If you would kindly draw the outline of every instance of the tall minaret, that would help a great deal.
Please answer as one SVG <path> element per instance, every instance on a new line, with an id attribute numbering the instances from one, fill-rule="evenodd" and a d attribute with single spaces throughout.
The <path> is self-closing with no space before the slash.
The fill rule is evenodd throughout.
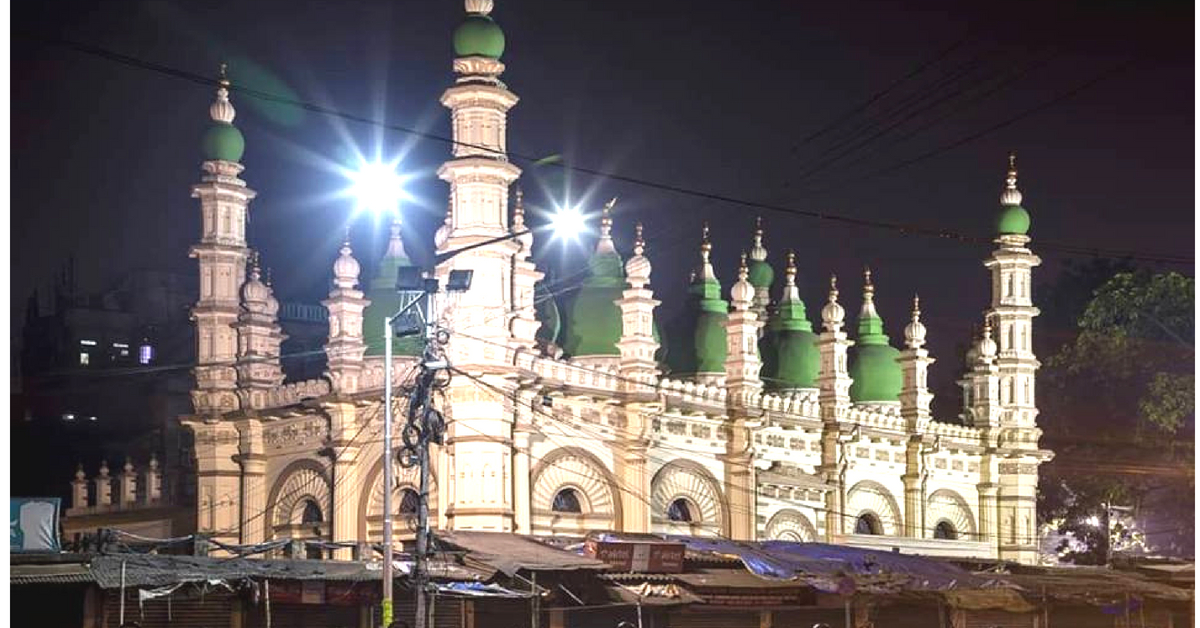
<path id="1" fill-rule="evenodd" d="M 822 433 L 822 463 L 819 469 L 827 482 L 836 487 L 826 493 L 826 504 L 827 514 L 825 520 L 826 541 L 832 541 L 834 536 L 844 533 L 846 517 L 837 515 L 843 511 L 844 492 L 847 488 L 841 484 L 840 454 L 842 449 L 839 440 L 842 428 L 840 422 L 852 406 L 849 391 L 853 382 L 848 369 L 848 349 L 854 345 L 844 330 L 845 311 L 838 301 L 837 276 L 831 276 L 828 301 L 821 311 L 824 331 L 819 336 L 820 368 L 817 380 L 819 389 L 818 395 L 821 417 L 825 427 Z"/>
<path id="2" fill-rule="evenodd" d="M 193 370 L 196 385 L 192 392 L 193 405 L 198 414 L 211 415 L 238 408 L 237 375 L 233 365 L 237 355 L 238 340 L 234 325 L 240 312 L 240 289 L 244 281 L 247 256 L 245 229 L 249 202 L 256 195 L 238 176 L 244 168 L 239 162 L 244 152 L 244 137 L 233 124 L 235 111 L 229 100 L 228 83 L 223 65 L 215 102 L 208 109 L 213 123 L 203 138 L 204 161 L 201 182 L 192 187 L 192 197 L 200 200 L 202 219 L 202 234 L 199 242 L 190 249 L 190 256 L 199 261 L 199 298 L 192 310 L 197 342 L 196 366 Z"/>
<path id="3" fill-rule="evenodd" d="M 442 312 L 452 330 L 446 353 L 458 369 L 478 374 L 490 387 L 462 375 L 452 378 L 445 410 L 450 421 L 447 437 L 447 524 L 450 528 L 511 532 L 514 527 L 513 429 L 515 384 L 507 375 L 512 373 L 514 286 L 514 259 L 524 247 L 521 242 L 508 240 L 468 251 L 441 264 L 435 271 L 444 284 L 451 269 L 468 269 L 474 272 L 470 290 L 453 296 L 453 308 Z M 443 164 L 437 174 L 450 185 L 450 217 L 437 252 L 445 252 L 510 234 L 508 194 L 510 185 L 520 176 L 520 169 L 509 161 L 506 152 L 507 113 L 519 100 L 499 78 L 505 68 L 500 60 L 505 44 L 504 34 L 490 16 L 493 0 L 465 0 L 467 17 L 454 33 L 456 83 L 442 94 L 441 103 L 451 111 L 454 144 L 451 159 Z M 528 329 L 519 329 L 521 339 L 528 337 Z"/>
<path id="4" fill-rule="evenodd" d="M 327 299 L 321 302 L 329 312 L 328 324 L 329 330 L 325 350 L 327 361 L 326 375 L 330 380 L 334 392 L 343 395 L 350 395 L 358 392 L 358 384 L 363 366 L 363 358 L 367 348 L 363 333 L 363 313 L 369 302 L 362 291 L 358 289 L 360 269 L 360 263 L 353 257 L 348 230 L 333 266 L 332 288 Z"/>
<path id="5" fill-rule="evenodd" d="M 727 437 L 725 452 L 719 457 L 723 462 L 725 483 L 730 512 L 728 536 L 738 540 L 754 540 L 757 526 L 756 515 L 757 495 L 753 462 L 752 428 L 756 426 L 756 420 L 762 413 L 760 406 L 762 383 L 760 377 L 761 362 L 758 353 L 758 333 L 757 316 L 754 310 L 755 290 L 749 279 L 747 255 L 743 252 L 738 273 L 738 279 L 731 288 L 731 310 L 726 324 L 727 354 L 725 361 L 727 400 L 727 417 L 723 427 Z"/>
<path id="6" fill-rule="evenodd" d="M 992 299 L 988 317 L 996 333 L 997 356 L 996 363 L 999 380 L 1000 432 L 997 439 L 1001 461 L 997 461 L 1000 557 L 1025 563 L 1036 562 L 1038 554 L 1036 515 L 1036 500 L 1039 464 L 1050 458 L 1050 453 L 1036 448 L 1041 432 L 1036 423 L 1035 376 L 1039 363 L 1032 351 L 1032 320 L 1039 312 L 1032 302 L 1032 269 L 1042 261 L 1028 249 L 1030 220 L 1028 212 L 1021 206 L 1022 194 L 1018 189 L 1015 155 L 1010 155 L 1005 187 L 1000 198 L 1002 208 L 997 220 L 998 247 L 984 264 L 992 273 Z"/>
<path id="7" fill-rule="evenodd" d="M 662 303 L 655 299 L 653 292 L 649 287 L 652 265 L 644 255 L 645 243 L 643 236 L 643 226 L 639 221 L 635 228 L 634 256 L 629 259 L 625 265 L 628 288 L 623 291 L 623 298 L 616 302 L 622 313 L 622 335 L 617 347 L 620 352 L 619 369 L 623 379 L 621 385 L 629 392 L 653 393 L 653 380 L 658 376 L 658 367 L 654 357 L 660 345 L 654 337 L 654 309 Z"/>

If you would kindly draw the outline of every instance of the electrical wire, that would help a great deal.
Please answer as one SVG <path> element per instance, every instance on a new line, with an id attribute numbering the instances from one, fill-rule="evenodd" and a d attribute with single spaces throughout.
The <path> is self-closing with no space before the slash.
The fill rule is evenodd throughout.
<path id="1" fill-rule="evenodd" d="M 614 172 L 554 161 L 547 165 L 573 172 L 712 201 L 837 223 L 848 226 L 886 230 L 905 235 L 918 235 L 972 244 L 991 244 L 992 238 L 972 235 L 936 227 L 860 218 L 844 214 L 796 208 L 738 198 L 733 196 L 635 177 Z M 416 137 L 483 152 L 527 163 L 546 163 L 542 159 L 460 141 L 407 126 L 389 123 L 300 100 L 240 86 L 232 86 L 231 91 L 265 101 L 294 106 L 307 111 L 408 134 Z M 1060 94 L 1052 99 L 1010 118 L 918 156 L 859 179 L 882 175 L 907 167 L 968 143 L 1059 103 L 1132 64 L 1130 60 Z M 47 45 L 62 47 L 122 64 L 155 72 L 203 85 L 214 86 L 219 83 L 216 79 L 115 52 L 99 47 L 63 39 L 38 37 L 18 33 L 17 37 L 25 37 Z M 1042 251 L 1080 256 L 1126 258 L 1170 264 L 1193 265 L 1195 259 L 1184 256 L 1132 251 L 1121 251 L 1097 247 L 1049 242 L 1040 242 L 1039 247 Z"/>

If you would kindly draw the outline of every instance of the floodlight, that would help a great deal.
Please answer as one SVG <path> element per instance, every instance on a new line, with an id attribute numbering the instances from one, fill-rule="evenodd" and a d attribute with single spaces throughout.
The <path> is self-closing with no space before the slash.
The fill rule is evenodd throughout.
<path id="1" fill-rule="evenodd" d="M 555 238 L 559 238 L 572 241 L 587 229 L 585 216 L 575 207 L 560 209 L 551 216 L 549 224 Z"/>
<path id="2" fill-rule="evenodd" d="M 352 186 L 351 190 L 357 201 L 359 210 L 365 209 L 375 213 L 397 212 L 403 195 L 402 186 L 402 178 L 395 170 L 395 164 L 374 162 L 363 164 L 358 171 L 351 174 Z"/>
<path id="3" fill-rule="evenodd" d="M 447 291 L 454 292 L 462 292 L 466 291 L 470 288 L 473 276 L 473 270 L 467 269 L 455 269 L 450 271 L 446 286 Z"/>

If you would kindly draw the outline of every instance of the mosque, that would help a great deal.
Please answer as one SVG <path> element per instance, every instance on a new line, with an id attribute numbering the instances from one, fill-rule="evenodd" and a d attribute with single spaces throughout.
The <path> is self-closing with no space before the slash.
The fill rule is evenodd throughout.
<path id="1" fill-rule="evenodd" d="M 439 253 L 513 234 L 451 258 L 433 271 L 444 279 L 454 268 L 474 271 L 472 287 L 448 301 L 439 318 L 455 373 L 434 401 L 448 421 L 444 443 L 432 447 L 431 519 L 440 530 L 482 530 L 575 537 L 594 530 L 826 542 L 915 553 L 1035 562 L 1038 553 L 1035 505 L 1039 466 L 1053 455 L 1039 447 L 1032 328 L 1031 272 L 1041 261 L 1032 251 L 1013 159 L 1001 194 L 993 253 L 982 263 L 990 274 L 992 299 L 960 379 L 964 401 L 959 417 L 931 417 L 925 328 L 915 296 L 900 339 L 887 336 L 869 270 L 855 289 L 862 301 L 845 304 L 849 286 L 830 277 L 827 302 L 807 305 L 799 296 L 794 258 L 769 254 L 762 229 L 747 224 L 748 241 L 727 244 L 750 249 L 737 268 L 715 269 L 709 230 L 701 228 L 684 310 L 677 320 L 659 321 L 651 277 L 655 248 L 640 233 L 627 250 L 613 242 L 611 213 L 600 217 L 599 237 L 580 288 L 561 300 L 543 285 L 517 184 L 522 170 L 506 157 L 506 117 L 519 98 L 502 80 L 505 40 L 488 0 L 466 0 L 466 17 L 454 32 L 454 78 L 440 99 L 451 115 L 455 145 L 437 174 L 449 186 L 449 208 L 432 244 Z M 192 311 L 198 347 L 192 413 L 181 419 L 194 435 L 197 530 L 224 544 L 249 544 L 287 537 L 351 542 L 380 540 L 384 491 L 391 491 L 398 517 L 411 517 L 417 500 L 416 470 L 396 465 L 396 485 L 383 486 L 383 319 L 400 308 L 395 278 L 410 263 L 396 225 L 375 277 L 364 277 L 348 241 L 331 262 L 326 370 L 321 378 L 288 382 L 280 364 L 279 305 L 245 237 L 248 206 L 257 194 L 242 177 L 244 141 L 225 82 L 211 107 L 200 180 L 192 189 L 202 216 L 202 233 L 190 252 L 199 264 L 199 295 Z M 420 344 L 401 338 L 392 367 L 402 383 L 413 374 Z M 326 555 L 348 559 L 350 549 L 335 549 Z M 687 279 L 654 276 L 655 285 Z"/>

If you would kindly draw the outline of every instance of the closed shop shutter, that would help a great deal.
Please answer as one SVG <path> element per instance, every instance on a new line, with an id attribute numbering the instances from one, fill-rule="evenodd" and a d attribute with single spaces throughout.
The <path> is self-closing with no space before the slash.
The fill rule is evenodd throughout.
<path id="1" fill-rule="evenodd" d="M 433 628 L 463 628 L 464 601 L 457 598 L 450 598 L 439 596 L 434 602 L 433 617 Z M 415 617 L 415 602 L 412 598 L 410 592 L 398 591 L 394 600 L 393 615 L 394 620 L 401 620 L 413 625 Z M 376 605 L 372 610 L 372 626 L 380 626 L 382 622 L 381 607 Z M 482 628 L 491 624 L 476 624 Z"/>
<path id="2" fill-rule="evenodd" d="M 357 607 L 310 604 L 271 604 L 271 628 L 359 628 L 359 611 Z M 249 628 L 266 628 L 266 612 L 265 605 L 261 604 L 246 613 L 244 627 Z"/>
<path id="3" fill-rule="evenodd" d="M 136 621 L 144 628 L 230 628 L 232 621 L 233 604 L 236 599 L 235 595 L 226 591 L 210 592 L 202 596 L 187 584 L 172 595 L 145 601 L 139 606 L 137 588 L 126 589 L 125 610 L 125 622 Z M 108 590 L 105 595 L 103 628 L 119 628 L 120 595 L 118 590 Z"/>
<path id="4" fill-rule="evenodd" d="M 668 628 L 759 628 L 760 624 L 759 611 L 751 609 L 739 610 L 715 610 L 694 608 L 668 613 Z"/>
<path id="5" fill-rule="evenodd" d="M 810 628 L 817 624 L 823 623 L 828 625 L 832 628 L 843 628 L 845 624 L 845 614 L 843 609 L 814 608 L 810 609 L 793 609 L 772 611 L 771 628 Z M 879 622 L 878 626 L 891 628 L 890 624 Z"/>
<path id="6" fill-rule="evenodd" d="M 1029 613 L 1021 614 L 995 610 L 982 610 L 980 611 L 959 611 L 962 621 L 954 623 L 954 628 L 1037 628 L 1038 613 Z"/>

